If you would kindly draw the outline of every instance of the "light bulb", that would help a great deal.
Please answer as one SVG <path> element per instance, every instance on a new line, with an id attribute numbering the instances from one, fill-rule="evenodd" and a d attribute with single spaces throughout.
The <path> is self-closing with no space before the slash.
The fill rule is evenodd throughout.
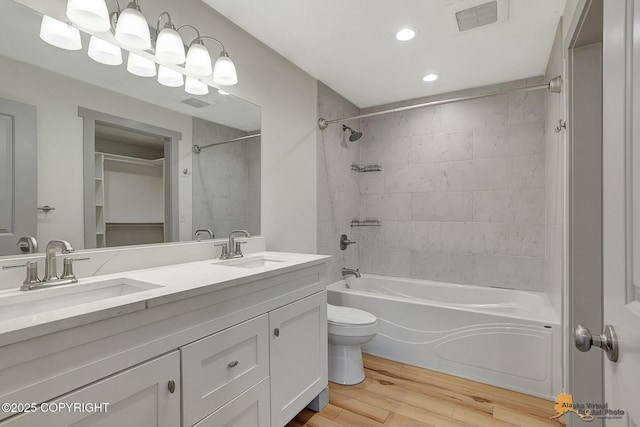
<path id="1" fill-rule="evenodd" d="M 152 61 L 137 54 L 130 52 L 128 56 L 127 66 L 127 70 L 132 74 L 143 77 L 152 77 L 156 75 L 156 64 Z"/>
<path id="2" fill-rule="evenodd" d="M 121 12 L 118 18 L 115 33 L 115 38 L 124 46 L 132 50 L 146 50 L 151 48 L 151 43 L 149 27 L 147 22 L 136 3 L 131 2 L 125 10 Z"/>
<path id="3" fill-rule="evenodd" d="M 67 4 L 66 15 L 74 24 L 83 29 L 94 32 L 107 32 L 111 27 L 109 13 L 104 0 L 68 0 Z"/>
<path id="4" fill-rule="evenodd" d="M 56 47 L 67 50 L 80 50 L 82 46 L 79 30 L 66 23 L 57 20 L 46 15 L 44 15 L 42 20 L 40 32 L 40 38 L 44 41 Z"/>
<path id="5" fill-rule="evenodd" d="M 404 28 L 399 31 L 398 31 L 396 35 L 396 39 L 400 41 L 407 41 L 411 40 L 416 36 L 417 30 L 413 28 Z"/>
<path id="6" fill-rule="evenodd" d="M 170 27 L 165 27 L 158 35 L 156 45 L 156 51 L 155 56 L 160 61 L 172 64 L 184 64 L 186 58 L 183 40 L 176 30 Z"/>
<path id="7" fill-rule="evenodd" d="M 199 76 L 204 77 L 210 76 L 212 73 L 212 69 L 211 58 L 208 49 L 200 42 L 196 41 L 190 45 L 187 55 L 185 68 L 188 73 Z"/>
<path id="8" fill-rule="evenodd" d="M 438 75 L 434 74 L 428 74 L 423 77 L 423 81 L 428 82 L 432 82 L 438 79 Z"/>
<path id="9" fill-rule="evenodd" d="M 97 37 L 92 36 L 89 43 L 88 52 L 89 57 L 97 62 L 107 65 L 115 66 L 122 64 L 123 61 L 121 49 L 109 42 Z"/>
<path id="10" fill-rule="evenodd" d="M 164 66 L 160 65 L 158 73 L 158 82 L 163 85 L 169 87 L 181 87 L 184 83 L 184 76 L 180 73 L 174 70 Z"/>
<path id="11" fill-rule="evenodd" d="M 190 94 L 195 95 L 205 95 L 209 92 L 207 84 L 191 77 L 187 77 L 185 83 L 185 91 Z"/>
<path id="12" fill-rule="evenodd" d="M 233 62 L 228 55 L 226 51 L 222 51 L 219 58 L 216 61 L 213 73 L 213 79 L 216 84 L 228 86 L 237 84 L 238 82 L 237 74 L 235 66 Z"/>

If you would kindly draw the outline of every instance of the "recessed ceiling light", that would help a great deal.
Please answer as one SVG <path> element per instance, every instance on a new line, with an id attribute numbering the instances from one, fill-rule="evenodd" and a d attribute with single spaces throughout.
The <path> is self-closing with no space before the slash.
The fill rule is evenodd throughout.
<path id="1" fill-rule="evenodd" d="M 417 32 L 416 28 L 412 28 L 406 27 L 408 28 L 404 28 L 397 32 L 396 37 L 399 41 L 408 41 L 414 38 Z"/>
<path id="2" fill-rule="evenodd" d="M 223 96 L 229 95 L 231 94 L 223 90 L 219 89 L 218 92 L 221 95 L 225 95 Z"/>
<path id="3" fill-rule="evenodd" d="M 423 81 L 428 82 L 432 82 L 438 79 L 438 75 L 434 74 L 429 74 L 423 77 Z"/>

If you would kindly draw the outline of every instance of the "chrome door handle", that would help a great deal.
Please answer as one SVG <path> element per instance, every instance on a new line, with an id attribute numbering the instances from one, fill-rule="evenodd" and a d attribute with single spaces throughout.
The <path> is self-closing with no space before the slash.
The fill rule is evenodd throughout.
<path id="1" fill-rule="evenodd" d="M 582 325 L 577 325 L 574 330 L 574 341 L 577 349 L 583 352 L 587 352 L 594 346 L 599 347 L 604 350 L 609 360 L 616 363 L 618 359 L 619 348 L 617 336 L 614 328 L 610 325 L 605 326 L 603 334 L 599 335 L 595 335 L 590 332 L 589 329 Z"/>

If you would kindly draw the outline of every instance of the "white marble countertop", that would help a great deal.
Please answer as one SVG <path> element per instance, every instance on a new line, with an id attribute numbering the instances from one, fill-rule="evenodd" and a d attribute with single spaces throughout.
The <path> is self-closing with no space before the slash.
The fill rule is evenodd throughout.
<path id="1" fill-rule="evenodd" d="M 6 345 L 86 324 L 196 296 L 290 272 L 302 268 L 324 263 L 331 256 L 274 252 L 259 252 L 244 255 L 247 260 L 265 258 L 280 261 L 272 264 L 254 268 L 244 268 L 220 264 L 228 262 L 215 259 L 92 277 L 80 279 L 77 284 L 63 285 L 53 288 L 28 291 L 20 291 L 18 283 L 14 289 L 0 291 L 0 310 L 7 309 L 16 313 L 9 318 L 0 320 L 0 347 Z M 47 292 L 54 296 L 60 292 L 72 294 L 75 288 L 119 279 L 153 285 L 153 289 L 78 304 L 73 306 L 44 311 L 36 314 L 20 315 L 20 308 L 15 303 L 11 308 L 7 303 L 13 296 L 34 295 L 39 292 Z"/>

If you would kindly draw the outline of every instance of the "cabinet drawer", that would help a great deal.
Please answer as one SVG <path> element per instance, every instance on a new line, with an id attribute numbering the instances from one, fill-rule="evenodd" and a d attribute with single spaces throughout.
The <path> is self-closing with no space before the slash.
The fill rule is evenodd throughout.
<path id="1" fill-rule="evenodd" d="M 269 375 L 268 315 L 263 315 L 256 318 L 205 338 L 181 348 L 183 395 L 183 425 L 190 427 Z"/>
<path id="2" fill-rule="evenodd" d="M 269 379 L 267 378 L 262 381 L 203 420 L 193 427 L 269 427 L 270 423 L 269 394 Z"/>

